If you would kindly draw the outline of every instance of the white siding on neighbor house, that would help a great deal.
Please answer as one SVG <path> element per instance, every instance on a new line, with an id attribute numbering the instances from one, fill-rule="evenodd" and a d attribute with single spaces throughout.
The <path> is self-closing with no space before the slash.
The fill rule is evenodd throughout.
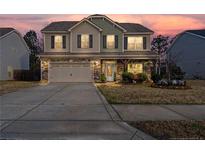
<path id="1" fill-rule="evenodd" d="M 92 25 L 87 22 L 82 22 L 81 24 L 76 27 L 72 30 L 70 36 L 71 34 L 71 42 L 72 40 L 71 51 L 73 53 L 85 53 L 100 52 L 100 34 L 99 30 L 98 30 Z M 78 48 L 77 45 L 77 35 L 79 35 L 80 34 L 89 34 L 93 35 L 93 48 L 86 48 L 88 49 Z"/>
<path id="2" fill-rule="evenodd" d="M 14 70 L 29 70 L 29 52 L 25 44 L 20 37 L 16 32 L 14 32 L 0 39 L 0 72 L 0 80 L 9 80 L 12 78 L 9 78 L 8 73 L 8 67 L 12 68 Z"/>
<path id="3" fill-rule="evenodd" d="M 67 33 L 44 33 L 44 52 L 68 52 L 70 49 L 70 43 L 69 32 Z M 56 35 L 66 36 L 66 47 L 65 49 L 61 48 L 63 49 L 54 49 L 56 48 L 52 49 L 51 46 L 51 36 L 55 36 Z"/>
<path id="4" fill-rule="evenodd" d="M 172 57 L 176 57 L 174 59 L 178 66 L 180 66 L 186 74 L 185 75 L 186 78 L 193 78 L 193 76 L 199 76 L 204 78 L 205 79 L 205 39 L 185 33 L 178 37 L 177 39 L 173 45 L 169 50 L 168 52 L 170 53 Z"/>

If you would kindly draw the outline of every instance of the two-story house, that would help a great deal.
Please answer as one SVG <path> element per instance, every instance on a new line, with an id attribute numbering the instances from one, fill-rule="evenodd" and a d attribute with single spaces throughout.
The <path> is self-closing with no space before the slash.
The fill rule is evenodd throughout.
<path id="1" fill-rule="evenodd" d="M 156 54 L 152 53 L 150 50 L 150 42 L 153 31 L 139 24 L 133 23 L 119 23 L 112 20 L 106 16 L 96 14 L 83 19 L 80 21 L 65 21 L 53 22 L 41 30 L 44 36 L 44 52 L 39 55 L 41 62 L 41 70 L 42 74 L 41 78 L 49 81 L 50 82 L 91 82 L 99 79 L 101 74 L 105 75 L 107 81 L 121 80 L 121 74 L 125 71 L 131 72 L 136 74 L 144 72 L 150 75 L 150 68 L 157 58 Z"/>

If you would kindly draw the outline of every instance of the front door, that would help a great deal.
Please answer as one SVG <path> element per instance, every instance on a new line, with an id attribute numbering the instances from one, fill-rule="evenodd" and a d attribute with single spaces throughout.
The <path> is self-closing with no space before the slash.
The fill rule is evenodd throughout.
<path id="1" fill-rule="evenodd" d="M 106 77 L 107 81 L 114 81 L 114 76 L 115 68 L 115 64 L 109 63 L 107 64 L 106 65 Z"/>

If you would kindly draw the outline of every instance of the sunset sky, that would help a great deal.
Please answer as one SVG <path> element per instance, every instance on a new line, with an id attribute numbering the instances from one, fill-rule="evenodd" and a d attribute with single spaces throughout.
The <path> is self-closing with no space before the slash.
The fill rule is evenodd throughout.
<path id="1" fill-rule="evenodd" d="M 125 14 L 113 14 L 109 15 L 109 13 L 107 16 L 116 21 L 121 22 L 130 22 L 139 23 L 155 31 L 155 35 L 161 34 L 164 35 L 169 35 L 173 36 L 180 32 L 181 32 L 188 29 L 205 29 L 205 14 L 201 15 L 194 15 L 190 14 L 182 15 L 143 15 L 129 14 L 131 15 Z M 82 15 L 74 15 L 70 14 L 66 15 L 54 15 L 48 14 L 50 15 L 0 15 L 0 27 L 13 27 L 20 31 L 23 34 L 29 30 L 32 29 L 37 31 L 38 33 L 45 26 L 51 22 L 56 21 L 76 20 L 80 20 L 83 18 L 89 16 L 84 14 Z"/>

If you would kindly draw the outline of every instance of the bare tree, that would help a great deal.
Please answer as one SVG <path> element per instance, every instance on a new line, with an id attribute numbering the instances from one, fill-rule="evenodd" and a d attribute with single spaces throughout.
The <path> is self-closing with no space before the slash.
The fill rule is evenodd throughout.
<path id="1" fill-rule="evenodd" d="M 161 59 L 163 54 L 167 54 L 165 53 L 168 48 L 170 44 L 170 40 L 171 41 L 169 37 L 169 36 L 158 35 L 157 37 L 153 38 L 152 42 L 151 43 L 151 50 L 157 54 L 159 58 L 157 64 L 157 72 L 160 76 L 161 72 L 160 70 L 161 66 Z"/>

